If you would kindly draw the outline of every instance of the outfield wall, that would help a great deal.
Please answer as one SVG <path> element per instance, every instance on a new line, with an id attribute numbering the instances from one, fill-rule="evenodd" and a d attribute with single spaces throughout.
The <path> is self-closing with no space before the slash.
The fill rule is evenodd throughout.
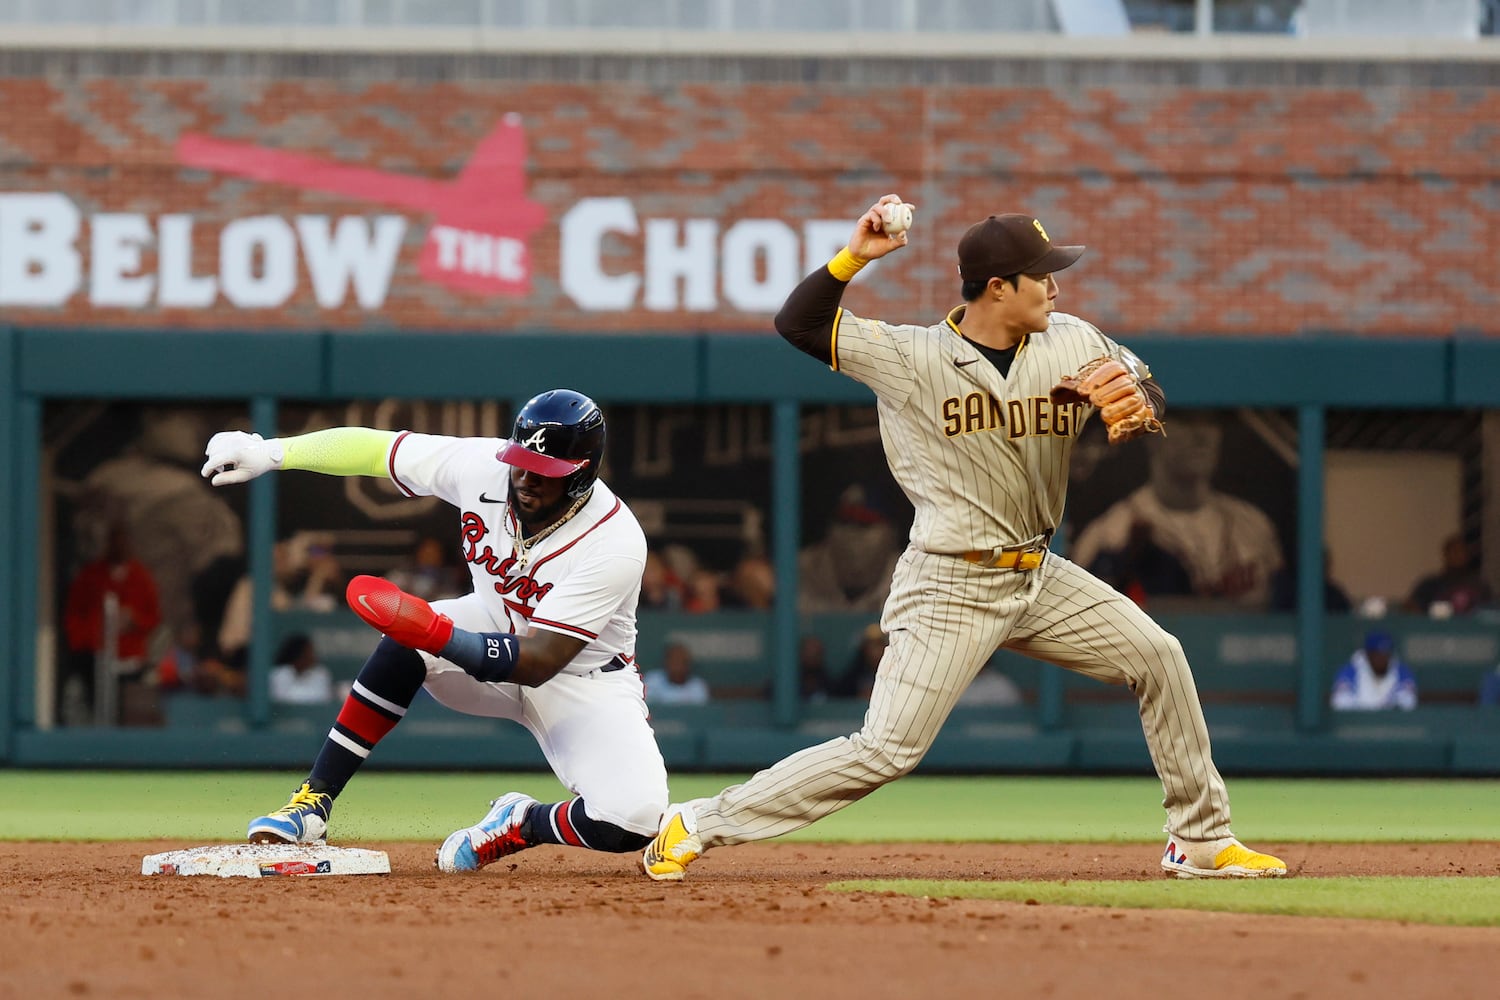
<path id="1" fill-rule="evenodd" d="M 0 386 L 9 455 L 5 576 L 15 622 L 38 622 L 36 575 L 42 535 L 38 495 L 41 409 L 48 398 L 116 398 L 247 401 L 259 427 L 274 435 L 279 401 L 377 397 L 519 399 L 540 384 L 575 384 L 604 402 L 754 400 L 769 404 L 781 439 L 795 430 L 800 407 L 831 401 L 869 403 L 868 391 L 800 359 L 775 337 L 675 336 L 559 340 L 544 334 L 509 337 L 337 333 L 214 335 L 29 329 L 0 331 Z M 1309 773 L 1490 773 L 1500 770 L 1493 713 L 1456 702 L 1494 659 L 1497 625 L 1484 619 L 1396 621 L 1406 643 L 1449 652 L 1441 684 L 1455 703 L 1432 703 L 1412 715 L 1330 719 L 1324 706 L 1330 669 L 1351 646 L 1363 622 L 1327 618 L 1307 601 L 1293 616 L 1171 619 L 1193 654 L 1225 769 Z M 1327 407 L 1488 408 L 1500 407 L 1500 343 L 1481 340 L 1379 340 L 1324 338 L 1266 344 L 1246 341 L 1154 340 L 1141 344 L 1178 406 L 1272 406 L 1292 409 L 1308 433 L 1300 445 L 1303 469 L 1320 469 L 1323 418 Z M 267 551 L 275 533 L 277 477 L 265 477 L 250 492 L 251 565 L 259 580 L 250 697 L 243 702 L 174 705 L 171 726 L 155 731 L 45 730 L 36 722 L 34 676 L 38 631 L 7 629 L 0 711 L 0 751 L 13 764 L 29 766 L 299 766 L 315 749 L 329 712 L 276 709 L 265 695 L 270 649 L 281 630 L 310 624 L 270 614 Z M 774 545 L 780 599 L 772 611 L 749 620 L 729 614 L 689 620 L 643 616 L 643 650 L 659 649 L 669 634 L 731 629 L 751 632 L 760 655 L 740 663 L 705 662 L 707 672 L 770 683 L 770 697 L 657 715 L 664 747 L 677 768 L 739 768 L 768 763 L 784 750 L 854 728 L 862 710 L 858 704 L 802 705 L 795 691 L 796 637 L 812 626 L 842 649 L 861 621 L 804 622 L 795 611 L 799 465 L 795 446 L 774 457 Z M 926 766 L 949 770 L 1137 771 L 1149 767 L 1131 702 L 1055 670 L 1011 663 L 1028 697 L 1023 706 L 961 712 Z M 381 759 L 387 766 L 523 766 L 540 762 L 528 736 L 485 721 L 420 710 Z M 1303 557 L 1322 549 L 1321 477 L 1300 476 L 1298 547 Z M 352 623 L 328 616 L 313 627 L 350 628 Z M 358 641 L 328 641 L 328 648 L 355 649 Z M 1241 377 L 1250 368 L 1268 375 L 1253 382 Z"/>

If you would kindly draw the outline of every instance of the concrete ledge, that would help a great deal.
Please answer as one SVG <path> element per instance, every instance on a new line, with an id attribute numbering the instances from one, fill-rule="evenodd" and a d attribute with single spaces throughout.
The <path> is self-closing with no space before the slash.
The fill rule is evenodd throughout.
<path id="1" fill-rule="evenodd" d="M 1486 736 L 1458 736 L 1453 742 L 1451 766 L 1454 773 L 1469 775 L 1477 774 L 1500 775 L 1500 736 L 1488 735 Z"/>
<path id="2" fill-rule="evenodd" d="M 1072 734 L 1061 733 L 1035 734 L 1025 737 L 1012 737 L 976 735 L 968 729 L 953 733 L 943 732 L 918 768 L 916 773 L 953 772 L 976 773 L 1040 772 L 1061 773 L 1071 768 L 1075 750 L 1075 739 Z"/>
<path id="3" fill-rule="evenodd" d="M 85 24 L 69 25 L 5 25 L 0 35 L 0 48 L 187 51 L 337 52 L 642 56 L 743 57 L 903 60 L 914 59 L 1218 61 L 1231 60 L 1342 61 L 1480 61 L 1497 59 L 1500 42 L 1493 38 L 1467 39 L 1362 36 L 1311 38 L 1267 34 L 1225 33 L 1204 37 L 1188 33 L 1140 32 L 1117 36 L 1072 36 L 1047 32 L 952 33 L 931 31 L 701 31 L 646 29 L 530 29 L 481 26 L 421 27 L 207 25 L 187 27 Z"/>
<path id="4" fill-rule="evenodd" d="M 1214 760 L 1225 774 L 1364 776 L 1387 775 L 1500 775 L 1500 738 L 1488 732 L 1451 733 L 1416 727 L 1358 729 L 1312 735 L 1282 732 L 1220 734 L 1214 737 Z M 299 729 L 226 732 L 207 729 L 82 729 L 14 733 L 12 767 L 215 769 L 303 769 L 315 758 L 323 730 Z M 1086 773 L 1151 775 L 1153 770 L 1143 735 L 1135 729 L 1042 731 L 1025 721 L 968 722 L 945 729 L 918 770 L 927 773 Z M 464 720 L 457 726 L 416 718 L 382 744 L 369 766 L 373 769 L 546 770 L 545 756 L 525 729 L 496 720 Z M 753 770 L 851 731 L 835 719 L 794 728 L 696 726 L 674 721 L 658 726 L 657 741 L 671 770 Z"/>
<path id="5" fill-rule="evenodd" d="M 1074 754 L 1074 736 L 1068 733 L 1042 734 L 1032 731 L 985 733 L 967 727 L 943 731 L 916 773 L 1064 772 L 1070 768 Z M 760 769 L 786 756 L 843 734 L 815 727 L 790 730 L 763 728 L 705 732 L 698 764 L 704 769 Z"/>

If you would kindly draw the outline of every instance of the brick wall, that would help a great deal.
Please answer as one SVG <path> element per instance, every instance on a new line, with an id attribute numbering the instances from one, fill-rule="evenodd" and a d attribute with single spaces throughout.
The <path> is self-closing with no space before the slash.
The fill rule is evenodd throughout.
<path id="1" fill-rule="evenodd" d="M 1189 88 L 1141 84 L 1079 89 L 698 83 L 669 86 L 500 82 L 432 83 L 184 79 L 54 80 L 0 79 L 0 321 L 21 325 L 223 328 L 325 328 L 608 331 L 766 331 L 773 308 L 729 288 L 735 280 L 779 297 L 785 259 L 727 275 L 725 235 L 742 220 L 774 220 L 740 235 L 801 255 L 807 220 L 853 220 L 877 195 L 896 190 L 920 207 L 910 246 L 851 289 L 846 306 L 894 321 L 931 322 L 958 301 L 952 249 L 966 225 L 994 211 L 1036 214 L 1057 242 L 1089 244 L 1089 253 L 1061 279 L 1061 305 L 1115 334 L 1169 333 L 1284 336 L 1327 331 L 1406 336 L 1500 335 L 1500 92 L 1492 88 Z M 263 279 L 266 226 L 285 237 L 304 215 L 406 220 L 390 276 L 366 275 L 379 305 L 360 306 L 350 286 L 323 305 L 301 241 L 291 288 L 232 301 L 225 291 L 235 266 Z M 539 207 L 535 228 L 525 234 L 524 288 L 437 278 L 422 256 L 435 253 L 435 226 L 499 233 L 526 213 L 522 200 Z M 588 198 L 628 205 L 641 232 L 613 232 L 596 245 L 600 281 L 639 273 L 640 288 L 626 299 L 584 310 L 590 277 L 564 281 L 564 220 Z M 673 281 L 648 305 L 647 220 L 708 220 L 712 288 L 687 307 L 661 307 L 684 291 Z M 521 196 L 453 186 L 510 114 L 518 114 L 525 150 Z M 207 305 L 161 305 L 166 246 L 162 215 L 192 216 L 191 275 L 219 282 Z M 184 138 L 271 146 L 304 157 L 273 180 L 253 153 L 220 170 L 184 165 Z M 14 195 L 57 192 L 78 210 L 77 235 L 62 252 L 25 219 L 35 205 Z M 90 251 L 96 232 L 121 231 L 140 258 L 114 256 L 114 278 L 135 279 L 133 294 L 102 285 Z M 57 271 L 53 304 L 35 304 L 36 274 L 59 266 L 59 251 L 80 263 L 76 282 Z M 323 184 L 326 162 L 405 175 L 415 183 L 369 177 Z M 226 264 L 225 227 L 258 216 L 274 220 L 234 228 L 244 259 Z"/>

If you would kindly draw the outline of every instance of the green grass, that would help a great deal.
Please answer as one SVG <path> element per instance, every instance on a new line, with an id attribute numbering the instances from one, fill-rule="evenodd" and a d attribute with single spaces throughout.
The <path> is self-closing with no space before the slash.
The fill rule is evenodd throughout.
<path id="1" fill-rule="evenodd" d="M 893 892 L 912 896 L 1001 900 L 1042 904 L 1129 908 L 1207 910 L 1245 913 L 1408 921 L 1419 923 L 1468 926 L 1500 926 L 1500 877 L 1353 877 L 1258 880 L 1195 881 L 1165 880 L 1125 882 L 979 882 L 907 880 L 839 882 L 829 888 L 840 891 Z"/>
<path id="2" fill-rule="evenodd" d="M 893 783 L 864 800 L 784 839 L 811 841 L 1079 841 L 1148 842 L 1158 839 L 1164 818 L 1159 782 L 1138 778 L 911 777 Z M 293 773 L 0 771 L 0 840 L 118 840 L 137 839 L 238 840 L 248 819 L 281 805 L 302 775 Z M 1251 840 L 1421 841 L 1490 840 L 1500 835 L 1500 781 L 1240 780 L 1230 782 L 1236 833 Z M 359 775 L 339 800 L 333 827 L 344 840 L 431 841 L 479 818 L 491 798 L 511 789 L 554 800 L 567 794 L 551 775 L 447 773 L 433 775 L 376 771 Z M 673 801 L 712 794 L 744 776 L 678 774 L 671 781 Z"/>

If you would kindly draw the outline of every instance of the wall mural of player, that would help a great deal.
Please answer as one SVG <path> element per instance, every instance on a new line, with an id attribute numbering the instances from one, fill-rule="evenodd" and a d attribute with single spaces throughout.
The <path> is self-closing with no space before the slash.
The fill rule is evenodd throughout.
<path id="1" fill-rule="evenodd" d="M 1072 477 L 1090 488 L 1078 491 L 1069 511 L 1069 557 L 1137 601 L 1157 609 L 1264 611 L 1269 607 L 1273 579 L 1286 565 L 1286 553 L 1295 551 L 1295 440 L 1285 423 L 1256 414 L 1175 410 L 1167 435 L 1151 435 L 1138 444 L 1111 454 L 1099 433 L 1086 432 L 1075 453 Z"/>

